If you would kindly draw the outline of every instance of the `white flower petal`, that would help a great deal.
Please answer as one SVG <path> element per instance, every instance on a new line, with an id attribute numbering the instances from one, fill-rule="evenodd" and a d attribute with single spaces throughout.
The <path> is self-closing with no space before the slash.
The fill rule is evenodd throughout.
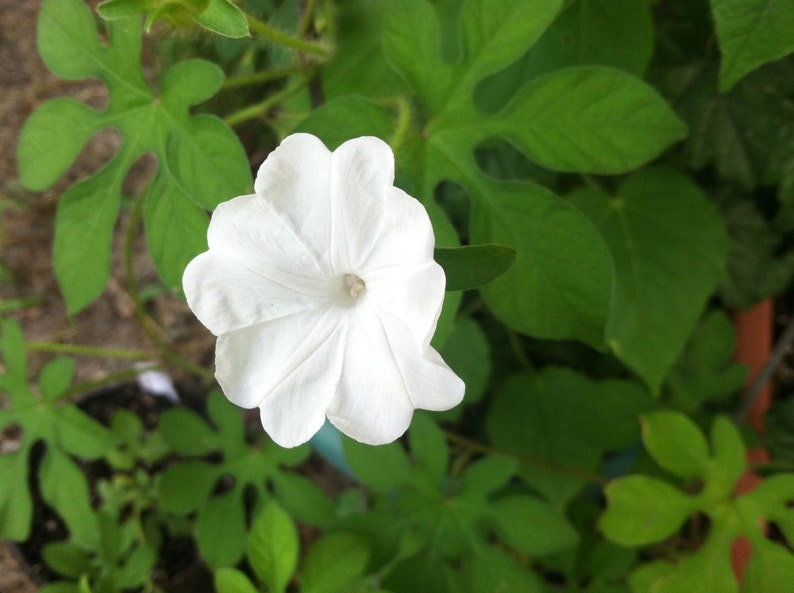
<path id="1" fill-rule="evenodd" d="M 251 408 L 259 406 L 283 384 L 296 385 L 303 381 L 307 387 L 296 390 L 292 396 L 303 401 L 309 416 L 313 416 L 317 407 L 324 411 L 338 378 L 328 378 L 332 385 L 328 394 L 310 386 L 326 380 L 326 376 L 331 374 L 326 368 L 331 358 L 336 357 L 341 359 L 341 350 L 338 345 L 339 317 L 334 309 L 318 313 L 302 313 L 239 329 L 219 336 L 216 347 L 216 377 L 227 397 L 234 403 L 242 407 Z M 341 361 L 334 365 L 340 366 Z"/>
<path id="2" fill-rule="evenodd" d="M 378 236 L 372 240 L 371 249 L 359 253 L 362 273 L 383 267 L 425 263 L 433 260 L 435 243 L 433 229 L 427 212 L 421 203 L 398 188 L 393 187 L 385 194 L 383 203 L 385 222 Z"/>
<path id="3" fill-rule="evenodd" d="M 319 308 L 327 299 L 328 287 L 319 281 L 308 281 L 301 277 L 289 278 L 273 268 L 269 274 L 275 281 L 253 272 L 237 261 L 211 250 L 196 257 L 188 264 L 183 277 L 183 287 L 188 304 L 198 319 L 216 336 L 244 327 Z"/>
<path id="4" fill-rule="evenodd" d="M 366 275 L 367 295 L 374 307 L 383 314 L 391 314 L 402 320 L 412 333 L 417 344 L 424 348 L 428 347 L 434 333 L 443 305 L 445 289 L 445 278 L 443 269 L 433 260 L 421 266 L 399 266 L 379 269 Z"/>
<path id="5" fill-rule="evenodd" d="M 320 140 L 310 134 L 294 134 L 284 139 L 281 143 L 266 159 L 259 169 L 255 183 L 256 193 L 280 222 L 285 234 L 292 234 L 317 264 L 318 268 L 324 271 L 332 271 L 331 256 L 334 252 L 331 233 L 331 202 L 330 197 L 331 153 Z M 269 252 L 262 252 L 262 256 L 271 256 Z"/>
<path id="6" fill-rule="evenodd" d="M 383 225 L 393 223 L 386 218 L 387 197 L 393 188 L 394 172 L 394 156 L 388 144 L 375 137 L 362 137 L 343 142 L 332 154 L 330 185 L 332 240 L 332 256 L 335 269 L 342 271 L 357 271 L 366 255 L 371 252 L 382 234 Z"/>
<path id="7" fill-rule="evenodd" d="M 328 419 L 344 433 L 362 442 L 373 445 L 391 442 L 403 434 L 409 425 L 414 409 L 442 410 L 451 408 L 462 400 L 464 388 L 463 383 L 433 349 L 422 350 L 415 342 L 410 332 L 396 317 L 384 321 L 371 307 L 357 307 L 347 333 L 344 364 L 337 394 L 327 411 Z"/>

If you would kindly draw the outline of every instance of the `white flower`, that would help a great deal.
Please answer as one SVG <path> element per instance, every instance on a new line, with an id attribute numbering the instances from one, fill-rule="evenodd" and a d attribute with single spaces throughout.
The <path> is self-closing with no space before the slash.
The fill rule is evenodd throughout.
<path id="1" fill-rule="evenodd" d="M 183 281 L 188 304 L 202 323 L 216 336 L 216 376 L 228 399 L 245 408 L 259 407 L 264 428 L 277 444 L 288 447 L 306 442 L 322 427 L 326 417 L 341 431 L 366 444 L 384 444 L 405 433 L 415 409 L 446 410 L 461 402 L 465 386 L 430 345 L 443 304 L 445 273 L 433 259 L 434 237 L 429 217 L 420 203 L 393 185 L 394 159 L 389 146 L 373 136 L 350 140 L 331 153 L 317 137 L 298 133 L 286 138 L 259 168 L 253 195 L 238 197 L 216 207 L 208 232 L 209 250 L 196 257 L 186 268 Z"/>

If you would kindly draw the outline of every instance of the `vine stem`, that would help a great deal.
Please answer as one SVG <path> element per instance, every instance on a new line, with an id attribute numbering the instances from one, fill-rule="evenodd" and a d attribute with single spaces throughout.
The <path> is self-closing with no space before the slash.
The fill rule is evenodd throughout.
<path id="1" fill-rule="evenodd" d="M 261 102 L 247 107 L 233 113 L 223 119 L 229 126 L 234 126 L 250 119 L 256 118 L 287 98 L 308 84 L 309 77 L 303 79 L 298 83 L 290 86 L 270 96 Z"/>
<path id="2" fill-rule="evenodd" d="M 410 103 L 407 98 L 402 95 L 394 99 L 397 114 L 394 133 L 389 141 L 392 151 L 397 155 L 408 133 L 412 121 L 413 115 Z"/>
<path id="3" fill-rule="evenodd" d="M 761 394 L 765 385 L 770 381 L 779 366 L 783 360 L 789 348 L 794 341 L 794 316 L 792 316 L 774 347 L 766 363 L 746 391 L 741 405 L 734 416 L 734 422 L 737 424 L 743 423 Z"/>
<path id="4" fill-rule="evenodd" d="M 251 74 L 232 77 L 225 80 L 222 86 L 223 89 L 231 89 L 249 85 L 257 84 L 288 77 L 294 74 L 301 72 L 301 69 L 297 67 L 287 67 L 283 68 L 279 68 L 257 72 Z"/>
<path id="5" fill-rule="evenodd" d="M 330 53 L 328 49 L 322 45 L 310 42 L 300 38 L 288 35 L 248 14 L 246 16 L 250 30 L 275 43 L 295 50 L 325 58 L 329 57 Z"/>
<path id="6" fill-rule="evenodd" d="M 462 446 L 474 452 L 495 455 L 500 455 L 517 459 L 521 464 L 536 468 L 567 475 L 590 482 L 594 482 L 605 486 L 610 480 L 606 477 L 596 473 L 544 461 L 537 459 L 500 450 L 457 435 L 445 430 L 445 437 L 451 442 Z"/>
<path id="7" fill-rule="evenodd" d="M 133 244 L 141 217 L 144 200 L 144 196 L 139 196 L 135 201 L 127 227 L 124 246 L 124 267 L 127 286 L 134 305 L 135 313 L 142 328 L 150 342 L 160 353 L 164 359 L 170 363 L 183 368 L 201 377 L 209 382 L 214 380 L 213 373 L 202 367 L 197 365 L 172 350 L 160 337 L 155 330 L 155 323 L 145 311 L 134 274 L 133 257 Z"/>
<path id="8" fill-rule="evenodd" d="M 108 358 L 113 358 L 143 361 L 148 361 L 152 359 L 152 354 L 141 350 L 130 350 L 88 346 L 81 345 L 41 342 L 28 342 L 27 346 L 29 350 L 70 354 L 81 356 L 94 356 Z"/>

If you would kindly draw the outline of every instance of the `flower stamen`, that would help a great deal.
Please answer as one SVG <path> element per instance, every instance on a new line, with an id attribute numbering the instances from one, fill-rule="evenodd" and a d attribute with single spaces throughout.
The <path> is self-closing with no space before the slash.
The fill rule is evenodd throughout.
<path id="1" fill-rule="evenodd" d="M 349 273 L 344 276 L 345 286 L 348 290 L 349 295 L 356 299 L 365 288 L 365 284 L 363 280 L 355 274 Z"/>

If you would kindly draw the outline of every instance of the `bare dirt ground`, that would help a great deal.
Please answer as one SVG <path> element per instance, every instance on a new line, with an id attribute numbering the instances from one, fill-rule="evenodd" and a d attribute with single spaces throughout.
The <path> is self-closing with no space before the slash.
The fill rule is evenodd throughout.
<path id="1" fill-rule="evenodd" d="M 94 172 L 116 151 L 119 140 L 111 134 L 100 135 L 87 146 L 72 169 L 52 189 L 39 193 L 28 192 L 20 185 L 16 159 L 17 140 L 25 120 L 40 103 L 50 97 L 67 95 L 94 105 L 102 105 L 105 99 L 104 86 L 99 81 L 64 82 L 48 71 L 36 52 L 36 20 L 41 0 L 0 0 L 0 264 L 4 273 L 0 281 L 0 303 L 4 315 L 11 315 L 21 322 L 27 341 L 71 344 L 151 351 L 155 361 L 156 354 L 136 319 L 132 300 L 127 290 L 120 253 L 128 216 L 122 215 L 117 226 L 111 277 L 103 296 L 73 319 L 68 317 L 53 274 L 51 252 L 55 211 L 58 198 L 71 183 Z M 195 320 L 183 301 L 175 295 L 165 294 L 150 301 L 150 311 L 158 325 L 156 331 L 163 340 L 177 345 L 182 353 L 195 353 L 194 359 L 206 364 L 211 358 L 213 339 Z M 0 593 L 28 593 L 36 590 L 36 586 L 21 567 L 11 545 L 0 542 Z M 130 360 L 80 357 L 78 361 L 76 382 L 96 381 L 134 367 Z M 135 274 L 141 287 L 157 284 L 157 276 L 145 250 L 142 235 L 139 231 L 135 253 Z M 146 181 L 149 172 L 145 164 L 126 181 L 132 193 Z M 32 352 L 30 365 L 32 375 L 52 355 Z M 25 301 L 23 308 L 12 304 L 20 299 Z"/>

